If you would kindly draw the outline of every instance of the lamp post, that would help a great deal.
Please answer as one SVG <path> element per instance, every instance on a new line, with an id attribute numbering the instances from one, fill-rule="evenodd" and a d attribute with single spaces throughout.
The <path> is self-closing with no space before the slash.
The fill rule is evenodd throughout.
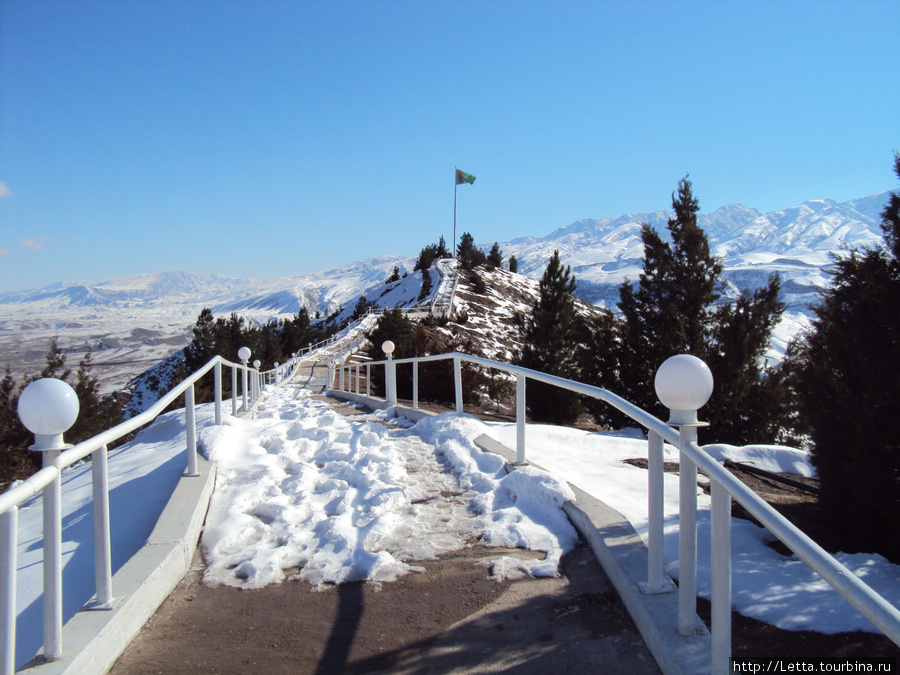
<path id="1" fill-rule="evenodd" d="M 697 532 L 697 466 L 685 452 L 685 448 L 696 442 L 698 427 L 707 425 L 698 421 L 697 412 L 709 399 L 713 390 L 713 376 L 707 365 L 700 359 L 691 355 L 681 354 L 669 358 L 658 369 L 654 382 L 657 395 L 662 403 L 670 410 L 669 424 L 679 429 L 680 460 L 679 479 L 679 601 L 678 630 L 681 635 L 688 636 L 697 632 L 696 602 L 697 584 L 696 578 Z M 730 598 L 727 617 L 721 617 L 719 609 L 713 604 L 713 626 L 719 618 L 725 620 L 730 634 Z M 730 590 L 730 536 L 727 551 L 712 551 L 713 557 L 724 555 L 728 558 L 728 585 Z M 722 579 L 713 579 L 714 590 L 717 583 L 722 583 Z M 717 498 L 714 491 L 714 501 L 721 500 L 721 495 Z M 658 499 L 662 498 L 660 488 Z M 655 492 L 651 485 L 651 495 Z"/>
<path id="2" fill-rule="evenodd" d="M 245 412 L 249 410 L 248 379 L 248 373 L 247 369 L 249 360 L 251 355 L 251 350 L 245 346 L 239 349 L 238 356 L 241 361 L 243 366 L 242 373 L 243 401 L 243 408 Z"/>
<path id="3" fill-rule="evenodd" d="M 254 398 L 256 398 L 260 395 L 261 391 L 264 387 L 264 384 L 261 380 L 261 375 L 259 371 L 262 362 L 258 359 L 253 360 L 253 366 L 256 371 L 255 375 Z"/>
<path id="4" fill-rule="evenodd" d="M 387 402 L 391 405 L 397 405 L 396 376 L 396 366 L 393 361 L 393 353 L 396 347 L 392 341 L 388 340 L 382 344 L 382 351 L 386 354 L 387 362 L 385 367 L 386 385 L 386 396 Z"/>
<path id="5" fill-rule="evenodd" d="M 35 435 L 35 442 L 29 449 L 43 453 L 42 461 L 44 468 L 56 464 L 61 451 L 71 446 L 64 442 L 63 435 L 74 423 L 79 413 L 80 407 L 76 393 L 68 384 L 59 379 L 43 378 L 30 383 L 21 393 L 18 403 L 18 413 L 23 425 Z M 44 557 L 43 576 L 44 587 L 43 600 L 43 630 L 45 657 L 49 660 L 58 660 L 62 654 L 62 569 L 61 482 L 59 474 L 43 491 L 43 553 Z"/>

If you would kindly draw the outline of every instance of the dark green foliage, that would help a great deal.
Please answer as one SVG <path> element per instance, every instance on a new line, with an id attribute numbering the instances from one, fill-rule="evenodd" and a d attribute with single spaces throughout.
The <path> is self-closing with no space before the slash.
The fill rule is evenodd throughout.
<path id="1" fill-rule="evenodd" d="M 432 290 L 433 285 L 430 273 L 428 269 L 423 269 L 422 274 L 423 280 L 421 289 L 418 297 L 418 301 L 421 302 L 429 296 Z"/>
<path id="2" fill-rule="evenodd" d="M 644 246 L 644 270 L 636 286 L 627 281 L 620 286 L 621 321 L 608 321 L 594 328 L 592 351 L 612 349 L 612 353 L 593 356 L 603 367 L 586 378 L 613 391 L 642 408 L 665 419 L 668 413 L 656 397 L 654 383 L 656 371 L 666 359 L 680 353 L 692 354 L 704 360 L 712 372 L 715 384 L 713 394 L 700 416 L 711 424 L 703 439 L 734 443 L 773 442 L 777 434 L 785 392 L 778 379 L 760 365 L 775 325 L 779 322 L 784 306 L 778 299 L 781 283 L 774 275 L 766 286 L 729 304 L 720 304 L 722 263 L 711 254 L 706 235 L 696 222 L 700 204 L 693 195 L 690 180 L 684 178 L 671 198 L 675 217 L 668 221 L 671 245 L 646 223 L 641 229 Z M 602 419 L 615 425 L 629 422 L 609 407 Z"/>
<path id="3" fill-rule="evenodd" d="M 521 331 L 524 345 L 516 360 L 517 364 L 531 369 L 565 378 L 576 379 L 578 374 L 579 348 L 583 330 L 575 313 L 574 291 L 576 287 L 575 279 L 571 275 L 571 267 L 562 267 L 558 251 L 554 251 L 540 283 L 540 297 L 535 303 L 531 316 L 522 318 Z M 574 421 L 582 411 L 578 397 L 571 392 L 538 382 L 529 381 L 525 398 L 534 420 L 556 423 L 568 423 Z"/>
<path id="4" fill-rule="evenodd" d="M 457 258 L 462 269 L 467 270 L 471 270 L 475 267 L 486 262 L 486 257 L 482 251 L 475 247 L 473 236 L 467 232 L 461 235 L 460 242 L 457 247 Z"/>
<path id="5" fill-rule="evenodd" d="M 438 245 L 431 244 L 426 246 L 421 250 L 414 267 L 414 271 L 423 271 L 428 270 L 439 256 Z"/>
<path id="6" fill-rule="evenodd" d="M 881 217 L 886 246 L 880 249 L 855 251 L 836 259 L 831 285 L 816 308 L 811 331 L 791 347 L 792 383 L 802 428 L 813 442 L 812 457 L 820 479 L 822 512 L 833 534 L 842 539 L 841 550 L 878 552 L 900 563 L 900 377 L 900 194 L 894 192 Z M 895 156 L 895 171 L 900 178 L 900 155 Z"/>
<path id="7" fill-rule="evenodd" d="M 493 268 L 498 268 L 502 267 L 503 259 L 503 255 L 498 242 L 495 242 L 492 247 L 487 257 L 487 264 Z"/>
<path id="8" fill-rule="evenodd" d="M 479 295 L 484 295 L 488 289 L 484 280 L 477 272 L 473 270 L 470 274 L 469 279 L 472 284 L 473 291 Z"/>
<path id="9" fill-rule="evenodd" d="M 193 340 L 185 349 L 185 368 L 170 381 L 160 384 L 160 391 L 166 391 L 208 363 L 214 356 L 219 355 L 231 362 L 239 363 L 238 350 L 245 345 L 251 349 L 251 362 L 260 359 L 262 370 L 272 369 L 275 362 L 284 363 L 294 354 L 334 332 L 336 328 L 333 322 L 313 327 L 306 308 L 301 308 L 293 319 L 254 325 L 247 324 L 243 318 L 234 313 L 227 318 L 220 317 L 216 319 L 208 308 L 203 308 L 193 329 Z M 210 401 L 213 397 L 213 376 L 210 372 L 197 385 L 195 395 L 198 402 Z M 223 396 L 231 396 L 231 378 L 222 376 Z"/>
<path id="10" fill-rule="evenodd" d="M 351 322 L 359 319 L 366 315 L 369 310 L 377 307 L 377 303 L 370 301 L 364 296 L 360 296 L 354 308 L 354 312 L 351 316 Z"/>
<path id="11" fill-rule="evenodd" d="M 365 335 L 370 343 L 366 353 L 372 361 L 381 361 L 386 358 L 382 348 L 383 343 L 388 340 L 392 341 L 396 347 L 392 357 L 396 359 L 415 356 L 414 341 L 415 328 L 412 323 L 400 310 L 395 308 L 384 312 L 373 330 Z M 384 367 L 371 367 L 371 391 L 373 395 L 384 396 Z M 398 371 L 398 393 L 400 384 L 400 375 Z"/>
<path id="12" fill-rule="evenodd" d="M 437 255 L 439 259 L 447 258 L 451 258 L 452 256 L 451 252 L 447 249 L 444 237 L 441 236 L 438 243 L 437 248 Z"/>
<path id="13" fill-rule="evenodd" d="M 45 357 L 45 365 L 38 375 L 27 377 L 22 386 L 18 387 L 9 369 L 0 383 L 0 490 L 11 480 L 25 478 L 41 467 L 42 454 L 27 449 L 34 441 L 33 437 L 21 423 L 17 413 L 18 398 L 25 386 L 39 378 L 55 378 L 67 381 L 74 389 L 79 401 L 80 412 L 74 424 L 65 434 L 66 442 L 75 444 L 88 439 L 120 423 L 123 418 L 123 402 L 114 395 L 101 396 L 96 378 L 91 374 L 92 358 L 89 352 L 83 357 L 73 378 L 71 369 L 66 368 L 66 357 L 54 338 Z"/>
<path id="14" fill-rule="evenodd" d="M 518 261 L 516 255 L 511 255 L 509 258 L 509 271 L 512 273 L 518 273 Z"/>
<path id="15" fill-rule="evenodd" d="M 399 267 L 395 266 L 393 269 L 392 274 L 386 279 L 385 284 L 389 284 L 400 280 L 401 276 L 400 275 Z"/>

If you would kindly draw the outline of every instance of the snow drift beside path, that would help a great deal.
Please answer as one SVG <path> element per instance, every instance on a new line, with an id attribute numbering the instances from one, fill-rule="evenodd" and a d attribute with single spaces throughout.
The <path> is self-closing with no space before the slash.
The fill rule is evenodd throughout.
<path id="1" fill-rule="evenodd" d="M 739 613 L 787 630 L 810 630 L 828 634 L 853 631 L 881 632 L 796 556 L 784 556 L 769 546 L 776 538 L 765 529 L 741 518 L 732 518 L 732 605 Z M 526 455 L 528 459 L 591 494 L 618 511 L 632 524 L 646 544 L 648 538 L 647 471 L 623 462 L 632 458 L 647 458 L 647 443 L 636 430 L 592 433 L 575 429 L 529 424 L 526 437 Z M 774 471 L 811 475 L 812 468 L 801 450 L 776 446 L 745 446 L 710 445 L 702 448 L 717 458 L 726 457 Z M 893 605 L 900 606 L 900 566 L 891 564 L 880 555 L 838 553 L 835 557 Z M 678 580 L 678 475 L 666 473 L 664 477 L 664 556 L 667 574 Z M 698 537 L 697 552 L 698 596 L 711 598 L 710 497 L 698 488 Z M 514 424 L 490 423 L 488 434 L 508 447 L 515 447 L 516 429 Z M 667 443 L 663 448 L 666 462 L 678 462 L 678 450 Z"/>

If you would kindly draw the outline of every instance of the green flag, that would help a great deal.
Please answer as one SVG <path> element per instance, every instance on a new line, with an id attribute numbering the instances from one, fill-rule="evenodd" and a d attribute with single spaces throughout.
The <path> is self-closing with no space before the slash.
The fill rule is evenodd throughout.
<path id="1" fill-rule="evenodd" d="M 457 169 L 456 172 L 456 185 L 466 183 L 473 184 L 475 181 L 475 176 L 466 173 L 462 171 Z"/>

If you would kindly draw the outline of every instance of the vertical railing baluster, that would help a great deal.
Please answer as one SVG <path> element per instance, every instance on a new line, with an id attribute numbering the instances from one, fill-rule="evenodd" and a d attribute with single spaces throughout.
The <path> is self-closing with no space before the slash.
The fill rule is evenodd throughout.
<path id="1" fill-rule="evenodd" d="M 647 591 L 651 593 L 662 591 L 665 585 L 664 580 L 664 475 L 663 438 L 658 432 L 650 430 L 648 434 L 648 519 L 649 523 L 648 536 L 648 568 Z"/>
<path id="2" fill-rule="evenodd" d="M 371 396 L 371 392 L 370 381 L 371 383 L 370 374 L 370 365 L 366 363 L 366 378 L 367 396 Z"/>
<path id="3" fill-rule="evenodd" d="M 14 506 L 0 516 L 0 550 L 3 556 L 0 574 L 0 610 L 0 639 L 2 639 L 3 660 L 0 664 L 0 675 L 13 675 L 15 671 L 16 617 L 17 552 L 18 507 Z"/>
<path id="4" fill-rule="evenodd" d="M 237 366 L 233 365 L 231 370 L 232 376 L 231 380 L 232 382 L 232 416 L 237 416 L 237 398 L 238 394 L 237 385 Z"/>
<path id="5" fill-rule="evenodd" d="M 711 623 L 711 638 L 712 646 L 711 673 L 726 673 L 730 671 L 732 621 L 731 608 L 732 581 L 731 574 L 732 563 L 731 540 L 731 514 L 732 498 L 723 485 L 713 478 L 711 484 Z"/>
<path id="6" fill-rule="evenodd" d="M 518 372 L 516 378 L 516 462 L 523 465 L 526 461 L 526 453 L 525 449 L 526 439 L 526 377 L 524 373 Z"/>
<path id="7" fill-rule="evenodd" d="M 196 427 L 195 416 L 195 395 L 194 386 L 193 384 L 185 390 L 185 414 L 186 436 L 187 464 L 186 476 L 193 477 L 199 476 L 197 461 Z"/>
<path id="8" fill-rule="evenodd" d="M 412 394 L 413 396 L 412 405 L 413 409 L 418 409 L 418 361 L 413 361 L 412 366 L 413 369 L 412 374 L 412 384 L 413 390 Z"/>
<path id="9" fill-rule="evenodd" d="M 697 541 L 697 467 L 684 451 L 685 446 L 696 439 L 697 431 L 695 426 L 681 426 L 679 430 L 680 438 L 679 500 L 679 610 L 678 621 L 679 633 L 684 636 L 695 634 L 697 629 L 696 604 L 697 583 L 696 579 L 697 569 L 696 563 Z"/>
<path id="10" fill-rule="evenodd" d="M 222 423 L 222 367 L 221 360 L 217 357 L 213 370 L 215 406 L 215 425 L 220 426 Z"/>
<path id="11" fill-rule="evenodd" d="M 453 356 L 454 379 L 456 411 L 459 415 L 463 413 L 463 397 L 461 373 L 461 360 L 459 356 Z"/>
<path id="12" fill-rule="evenodd" d="M 112 609 L 113 603 L 111 561 L 110 516 L 109 509 L 108 449 L 105 444 L 91 454 L 93 510 L 95 600 L 90 606 L 94 609 Z"/>
<path id="13" fill-rule="evenodd" d="M 62 655 L 62 629 L 63 625 L 62 598 L 62 536 L 61 513 L 61 476 L 58 464 L 59 450 L 43 450 L 43 466 L 55 466 L 57 474 L 51 483 L 43 489 L 43 626 L 44 656 L 49 661 L 58 660 Z"/>

